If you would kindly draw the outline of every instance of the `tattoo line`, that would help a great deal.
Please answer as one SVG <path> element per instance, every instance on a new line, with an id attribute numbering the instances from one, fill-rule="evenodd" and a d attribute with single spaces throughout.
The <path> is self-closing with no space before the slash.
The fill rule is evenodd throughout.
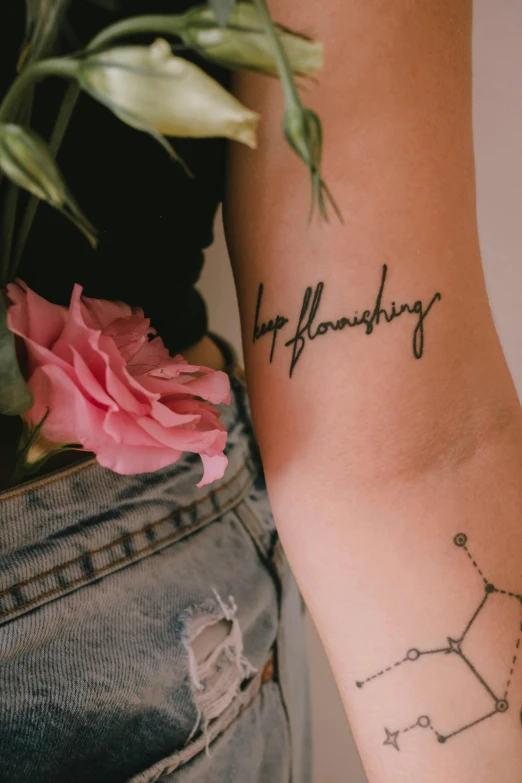
<path id="1" fill-rule="evenodd" d="M 413 334 L 412 348 L 414 357 L 419 360 L 423 356 L 425 339 L 424 322 L 435 303 L 443 298 L 439 292 L 435 293 L 428 305 L 424 307 L 421 299 L 411 303 L 396 304 L 393 300 L 388 310 L 382 306 L 382 302 L 388 271 L 387 265 L 383 265 L 379 290 L 372 310 L 364 310 L 360 315 L 357 310 L 351 318 L 342 317 L 334 321 L 324 321 L 315 323 L 325 286 L 324 282 L 318 282 L 315 288 L 307 287 L 304 294 L 296 329 L 294 336 L 285 342 L 283 346 L 292 348 L 289 373 L 291 377 L 307 343 L 330 332 L 337 332 L 343 329 L 364 326 L 366 336 L 372 334 L 375 327 L 382 323 L 388 324 L 405 313 L 416 315 L 418 319 Z M 267 321 L 261 320 L 261 308 L 265 286 L 260 282 L 258 290 L 255 312 L 253 334 L 253 343 L 272 333 L 272 339 L 269 360 L 271 364 L 274 357 L 278 334 L 289 322 L 289 318 L 279 314 Z"/>
<path id="2" fill-rule="evenodd" d="M 462 646 L 468 633 L 492 594 L 496 594 L 514 598 L 522 604 L 522 595 L 495 587 L 484 575 L 468 548 L 467 544 L 468 540 L 466 534 L 460 533 L 454 537 L 454 544 L 463 550 L 482 579 L 485 586 L 485 593 L 469 621 L 458 639 L 447 637 L 448 644 L 442 647 L 428 650 L 410 649 L 404 658 L 360 681 L 356 681 L 356 685 L 360 690 L 367 684 L 389 673 L 398 667 L 409 662 L 414 662 L 426 655 L 442 654 L 446 655 L 453 654 L 457 655 L 469 669 L 493 701 L 493 709 L 473 721 L 454 730 L 443 734 L 435 729 L 429 716 L 425 715 L 420 716 L 416 722 L 406 728 L 392 731 L 385 727 L 386 738 L 382 744 L 391 746 L 400 751 L 398 737 L 417 728 L 431 729 L 440 744 L 444 744 L 450 739 L 457 736 L 500 713 L 505 713 L 509 708 L 508 698 L 513 676 L 520 654 L 520 648 L 522 641 L 522 619 L 519 624 L 515 649 L 506 683 L 504 692 L 501 696 L 496 694 L 463 651 Z"/>

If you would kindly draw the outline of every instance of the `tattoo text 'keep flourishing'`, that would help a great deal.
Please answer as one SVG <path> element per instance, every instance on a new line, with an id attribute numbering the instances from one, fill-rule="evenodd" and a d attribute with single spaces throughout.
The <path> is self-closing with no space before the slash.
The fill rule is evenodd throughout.
<path id="1" fill-rule="evenodd" d="M 394 300 L 387 309 L 382 304 L 388 269 L 385 264 L 382 269 L 381 281 L 373 309 L 355 313 L 352 317 L 342 317 L 335 320 L 319 321 L 318 313 L 325 286 L 324 282 L 318 282 L 315 288 L 306 287 L 294 335 L 284 343 L 284 347 L 291 348 L 289 375 L 291 377 L 298 362 L 302 355 L 307 343 L 330 332 L 339 332 L 346 328 L 363 327 L 366 335 L 371 335 L 376 326 L 388 324 L 405 313 L 416 316 L 412 342 L 413 354 L 416 359 L 420 359 L 424 352 L 425 329 L 424 322 L 433 305 L 441 299 L 441 293 L 435 293 L 426 307 L 420 299 L 410 303 L 397 304 Z M 263 294 L 264 289 L 262 282 L 258 289 L 253 334 L 253 343 L 271 333 L 270 363 L 273 359 L 279 332 L 289 325 L 290 319 L 282 315 L 277 315 L 264 322 L 262 314 Z"/>

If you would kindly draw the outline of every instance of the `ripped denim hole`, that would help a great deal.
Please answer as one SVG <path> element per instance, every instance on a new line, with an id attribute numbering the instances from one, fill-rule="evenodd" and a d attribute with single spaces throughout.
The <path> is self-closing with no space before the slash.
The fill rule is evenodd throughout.
<path id="1" fill-rule="evenodd" d="M 189 617 L 185 621 L 183 642 L 187 652 L 189 671 L 197 713 L 196 723 L 186 742 L 190 741 L 199 727 L 206 733 L 208 724 L 221 715 L 231 703 L 240 690 L 243 683 L 257 671 L 244 655 L 243 637 L 237 617 L 237 605 L 231 595 L 227 605 L 213 587 L 213 591 L 218 607 L 218 613 L 207 612 Z M 207 738 L 206 753 L 210 756 Z"/>

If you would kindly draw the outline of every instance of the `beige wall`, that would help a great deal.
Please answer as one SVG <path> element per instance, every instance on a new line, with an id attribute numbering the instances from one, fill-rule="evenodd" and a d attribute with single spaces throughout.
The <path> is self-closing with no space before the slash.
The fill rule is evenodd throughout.
<path id="1" fill-rule="evenodd" d="M 474 61 L 475 106 L 474 111 L 477 166 L 479 222 L 484 266 L 495 319 L 513 375 L 522 397 L 522 4 L 522 0 L 475 0 Z M 315 783 L 362 783 L 366 780 L 356 753 L 330 670 L 315 631 L 310 623 L 310 643 L 312 666 L 316 752 Z M 238 313 L 225 244 L 218 220 L 216 241 L 208 253 L 201 288 L 208 301 L 211 327 L 220 332 L 239 347 L 240 337 Z"/>

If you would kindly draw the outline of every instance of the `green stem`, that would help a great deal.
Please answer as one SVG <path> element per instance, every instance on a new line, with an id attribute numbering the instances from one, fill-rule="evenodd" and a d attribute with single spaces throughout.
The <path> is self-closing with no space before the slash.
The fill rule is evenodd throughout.
<path id="1" fill-rule="evenodd" d="M 27 456 L 32 445 L 36 441 L 45 422 L 49 414 L 49 407 L 41 420 L 36 426 L 31 428 L 24 422 L 23 429 L 18 445 L 15 457 L 15 465 L 8 484 L 9 488 L 21 482 L 27 476 L 38 471 L 48 458 L 61 450 L 60 446 L 53 450 L 49 450 L 41 459 L 34 463 L 27 463 Z"/>
<path id="2" fill-rule="evenodd" d="M 13 254 L 12 250 L 19 200 L 19 189 L 12 181 L 8 181 L 5 186 L 5 198 L 3 204 L 3 211 L 0 217 L 0 288 L 12 279 L 11 268 L 13 261 Z M 18 103 L 13 118 L 14 122 L 22 124 L 29 122 L 33 103 L 34 92 L 32 88 L 26 92 L 23 100 Z M 0 185 L 2 180 L 0 171 Z"/>
<path id="3" fill-rule="evenodd" d="M 18 187 L 13 182 L 7 181 L 5 189 L 5 195 L 0 222 L 0 290 L 6 285 L 10 278 L 10 263 L 19 191 Z"/>
<path id="4" fill-rule="evenodd" d="M 256 8 L 272 45 L 272 52 L 278 69 L 279 75 L 286 99 L 287 108 L 302 108 L 302 103 L 297 88 L 287 53 L 278 34 L 272 19 L 267 5 L 266 0 L 253 0 L 253 4 Z"/>
<path id="5" fill-rule="evenodd" d="M 137 34 L 162 32 L 175 35 L 182 29 L 185 23 L 184 15 L 156 15 L 135 17 L 118 22 L 102 30 L 86 47 L 87 52 L 104 46 L 120 38 Z M 76 104 L 81 91 L 79 85 L 75 82 L 70 84 L 62 102 L 59 114 L 53 130 L 49 145 L 52 156 L 56 157 L 70 122 Z M 14 275 L 20 260 L 40 202 L 37 197 L 32 196 L 27 205 L 23 218 L 17 242 L 12 266 L 10 270 L 10 278 Z M 25 83 L 16 90 L 15 99 L 25 88 Z M 3 105 L 0 109 L 0 119 L 3 109 Z M 35 81 L 34 75 L 29 81 Z M 9 103 L 14 99 L 9 98 L 8 93 Z M 27 70 L 35 67 L 31 65 Z M 43 78 L 40 74 L 37 78 Z M 0 180 L 2 175 L 0 171 Z"/>
<path id="6" fill-rule="evenodd" d="M 25 95 L 33 86 L 36 82 L 50 75 L 55 75 L 67 78 L 75 78 L 78 66 L 75 60 L 64 58 L 50 58 L 38 62 L 28 67 L 15 79 L 0 105 L 0 122 L 18 121 L 18 114 Z M 17 264 L 16 260 L 19 256 L 17 251 L 14 263 L 11 263 L 11 256 L 18 198 L 18 188 L 10 182 L 7 186 L 4 208 L 1 218 L 1 225 L 2 233 L 0 251 L 0 286 L 4 286 L 15 273 Z"/>
<path id="7" fill-rule="evenodd" d="M 77 74 L 78 65 L 75 60 L 68 58 L 50 58 L 35 63 L 34 65 L 29 66 L 15 79 L 0 105 L 0 122 L 7 122 L 11 121 L 16 110 L 16 108 L 24 93 L 30 87 L 36 82 L 50 75 L 55 75 L 67 78 L 74 78 Z"/>
<path id="8" fill-rule="evenodd" d="M 149 33 L 158 34 L 176 35 L 183 29 L 185 22 L 184 15 L 152 15 L 148 16 L 140 16 L 134 17 L 120 21 L 106 28 L 93 38 L 86 48 L 86 52 L 96 49 L 104 47 L 118 39 L 138 34 L 145 34 Z"/>
<path id="9" fill-rule="evenodd" d="M 22 454 L 18 453 L 16 457 L 13 471 L 5 488 L 8 489 L 13 487 L 22 482 L 22 480 L 26 477 L 27 473 L 25 467 L 24 459 Z"/>
<path id="10" fill-rule="evenodd" d="M 32 407 L 33 403 L 32 395 L 25 383 L 18 362 L 16 351 L 14 334 L 9 329 L 7 322 L 7 307 L 2 291 L 0 291 L 0 413 L 12 416 L 22 413 Z"/>
<path id="11" fill-rule="evenodd" d="M 60 107 L 58 116 L 49 141 L 49 150 L 53 158 L 55 158 L 61 145 L 79 95 L 81 91 L 76 81 L 68 83 L 67 90 Z M 16 244 L 11 267 L 9 271 L 9 279 L 13 278 L 23 253 L 28 236 L 40 202 L 38 197 L 31 195 L 28 201 L 18 233 Z"/>

